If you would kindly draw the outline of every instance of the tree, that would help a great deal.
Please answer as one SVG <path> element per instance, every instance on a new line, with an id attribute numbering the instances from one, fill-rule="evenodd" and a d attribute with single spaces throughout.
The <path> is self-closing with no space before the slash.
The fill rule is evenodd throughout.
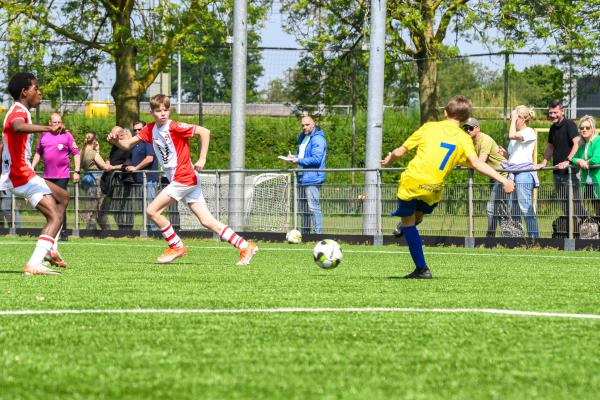
<path id="1" fill-rule="evenodd" d="M 536 38 L 549 41 L 548 49 L 564 52 L 572 57 L 576 54 L 589 54 L 594 47 L 598 37 L 596 25 L 587 23 L 589 16 L 597 12 L 597 1 L 592 2 L 580 0 L 569 1 L 561 0 L 550 2 L 535 0 L 496 0 L 488 1 L 464 0 L 387 0 L 387 42 L 386 63 L 404 63 L 410 60 L 416 64 L 418 81 L 419 100 L 422 122 L 438 119 L 439 86 L 438 81 L 438 64 L 440 60 L 455 53 L 455 49 L 450 49 L 442 44 L 449 33 L 486 43 L 492 43 L 508 51 L 523 48 Z M 283 0 L 283 8 L 288 14 L 287 28 L 303 43 L 322 49 L 329 47 L 339 52 L 366 41 L 369 30 L 369 16 L 370 0 Z"/>
<path id="2" fill-rule="evenodd" d="M 190 0 L 182 3 L 161 0 L 159 6 L 150 10 L 140 2 L 132 0 L 91 0 L 87 1 L 65 0 L 57 4 L 47 0 L 0 0 L 0 5 L 8 19 L 24 18 L 48 29 L 66 41 L 71 49 L 81 49 L 86 52 L 96 52 L 106 55 L 114 63 L 116 79 L 111 91 L 115 103 L 117 124 L 130 127 L 139 115 L 139 101 L 147 88 L 155 79 L 160 72 L 165 70 L 171 61 L 171 55 L 179 49 L 185 54 L 194 53 L 201 58 L 207 51 L 205 44 L 214 42 L 215 37 L 221 38 L 222 44 L 226 35 L 226 15 L 230 13 L 232 1 Z M 250 23 L 255 22 L 264 10 L 264 2 L 260 1 L 248 8 Z M 21 35 L 26 36 L 30 33 L 25 30 Z"/>
<path id="3" fill-rule="evenodd" d="M 182 63 L 182 79 L 183 95 L 189 99 L 198 100 L 199 90 L 200 68 L 204 69 L 202 75 L 203 101 L 210 102 L 231 102 L 232 68 L 232 46 L 223 46 L 217 37 L 212 44 L 206 46 L 207 50 L 202 60 L 195 58 L 185 58 Z M 262 75 L 264 70 L 261 64 L 261 53 L 258 47 L 260 39 L 255 30 L 248 30 L 248 39 L 247 72 L 246 76 L 247 94 L 247 101 L 252 102 L 259 99 L 258 80 Z M 200 36 L 196 40 L 201 41 Z"/>

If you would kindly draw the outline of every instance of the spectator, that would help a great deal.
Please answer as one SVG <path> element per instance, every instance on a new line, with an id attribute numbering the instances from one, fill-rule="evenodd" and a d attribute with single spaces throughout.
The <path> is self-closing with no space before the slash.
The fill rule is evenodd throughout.
<path id="1" fill-rule="evenodd" d="M 99 218 L 104 219 L 111 209 L 119 229 L 132 229 L 133 223 L 133 216 L 131 212 L 127 212 L 127 206 L 131 207 L 131 202 L 129 198 L 131 195 L 131 185 L 134 181 L 130 175 L 131 182 L 123 184 L 124 177 L 119 173 L 124 170 L 130 157 L 130 152 L 113 145 L 109 154 L 108 165 L 101 179 L 104 183 L 101 182 L 101 187 L 105 196 L 101 208 Z M 116 126 L 112 128 L 111 133 L 123 140 L 131 137 L 131 133 L 120 126 Z M 123 201 L 126 195 L 127 200 Z"/>
<path id="2" fill-rule="evenodd" d="M 99 144 L 96 132 L 88 132 L 85 136 L 85 142 L 82 149 L 81 156 L 81 164 L 84 174 L 82 178 L 81 185 L 84 197 L 84 208 L 80 214 L 83 223 L 86 224 L 86 229 L 96 229 L 96 223 L 102 230 L 109 229 L 106 214 L 102 214 L 102 219 L 100 211 L 104 196 L 99 189 L 99 180 L 102 171 L 108 169 L 109 165 L 103 160 L 99 153 Z"/>
<path id="3" fill-rule="evenodd" d="M 553 172 L 553 179 L 556 193 L 564 216 L 568 215 L 569 190 L 568 189 L 569 171 L 568 167 L 572 158 L 578 149 L 580 137 L 578 133 L 577 125 L 572 120 L 565 118 L 564 108 L 559 100 L 554 100 L 549 105 L 548 116 L 552 124 L 550 128 L 547 146 L 544 153 L 544 157 L 541 163 L 537 164 L 536 168 L 540 169 L 546 166 L 551 156 L 553 158 L 553 164 L 556 168 Z M 580 198 L 579 179 L 576 173 L 572 173 L 571 177 L 574 201 L 574 212 L 576 216 L 583 216 L 587 214 L 581 202 Z M 577 172 L 576 168 L 573 172 Z"/>
<path id="4" fill-rule="evenodd" d="M 142 189 L 144 178 L 142 171 L 158 171 L 158 160 L 155 154 L 152 144 L 140 141 L 131 149 L 131 165 L 126 167 L 126 171 L 133 174 L 135 184 L 134 189 L 134 198 L 143 199 L 143 193 Z M 158 180 L 158 172 L 150 172 L 146 174 L 146 204 L 152 202 L 156 196 Z M 142 121 L 136 121 L 133 126 L 133 136 L 137 135 L 144 127 L 146 123 Z M 157 231 L 157 227 L 153 223 L 149 223 L 147 230 Z M 138 201 L 140 206 L 135 208 L 145 212 L 142 201 Z"/>
<path id="5" fill-rule="evenodd" d="M 484 162 L 495 170 L 502 169 L 502 163 L 508 160 L 502 155 L 503 149 L 489 136 L 481 131 L 479 121 L 471 116 L 462 127 L 471 137 L 473 141 L 477 155 L 480 161 Z M 488 227 L 487 228 L 487 237 L 495 237 L 498 222 L 504 217 L 508 215 L 508 211 L 504 199 L 504 192 L 500 182 L 490 178 L 490 197 L 487 206 Z M 507 176 L 503 172 L 502 176 Z"/>
<path id="6" fill-rule="evenodd" d="M 35 169 L 41 159 L 44 163 L 44 171 L 43 178 L 48 181 L 52 182 L 64 190 L 68 190 L 68 184 L 70 176 L 70 159 L 69 155 L 73 155 L 74 165 L 73 182 L 77 184 L 80 180 L 80 157 L 79 150 L 71 133 L 67 129 L 63 134 L 47 131 L 42 133 L 37 145 L 36 152 L 32 161 L 32 168 Z M 65 129 L 60 113 L 51 113 L 49 122 L 50 126 L 58 126 Z M 65 210 L 61 232 L 60 239 L 64 241 L 68 240 L 67 229 L 67 216 Z"/>
<path id="7" fill-rule="evenodd" d="M 579 122 L 579 145 L 576 153 L 572 158 L 571 162 L 575 165 L 581 168 L 581 183 L 584 193 L 589 192 L 593 193 L 593 203 L 596 216 L 600 216 L 600 169 L 589 167 L 600 165 L 600 140 L 597 133 L 595 120 L 592 116 L 586 115 L 581 118 Z"/>
<path id="8" fill-rule="evenodd" d="M 310 233 L 311 221 L 315 234 L 321 234 L 323 225 L 322 218 L 322 213 L 320 205 L 320 193 L 322 185 L 325 180 L 325 171 L 307 171 L 309 172 L 299 173 L 300 189 L 299 199 L 300 203 L 301 221 L 301 231 L 304 235 Z M 302 131 L 298 138 L 298 149 L 295 155 L 289 154 L 290 162 L 300 165 L 300 168 L 315 169 L 326 169 L 327 143 L 323 131 L 320 127 L 315 125 L 314 120 L 308 116 L 304 116 L 301 120 Z"/>
<path id="9" fill-rule="evenodd" d="M 537 138 L 536 132 L 528 126 L 528 122 L 535 117 L 534 111 L 525 106 L 521 105 L 515 108 L 511 113 L 511 122 L 509 132 L 508 163 L 502 165 L 511 172 L 508 179 L 514 179 L 515 185 L 515 190 L 512 195 L 511 207 L 512 217 L 515 222 L 521 222 L 521 215 L 524 215 L 529 238 L 538 238 L 538 223 L 533 204 L 533 193 L 534 187 L 538 187 L 539 183 L 533 160 L 533 155 Z"/>

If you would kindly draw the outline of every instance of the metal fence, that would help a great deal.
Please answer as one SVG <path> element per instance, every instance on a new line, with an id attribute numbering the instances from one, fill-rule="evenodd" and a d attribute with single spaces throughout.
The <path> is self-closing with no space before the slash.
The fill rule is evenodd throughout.
<path id="1" fill-rule="evenodd" d="M 597 223 L 600 210 L 600 201 L 594 197 L 592 184 L 584 185 L 572 184 L 565 193 L 557 193 L 551 178 L 552 169 L 538 171 L 541 183 L 538 188 L 523 188 L 531 194 L 534 212 L 527 220 L 520 210 L 516 195 L 499 195 L 490 209 L 491 186 L 487 178 L 474 174 L 472 170 L 463 168 L 452 172 L 450 182 L 445 186 L 443 199 L 432 214 L 425 218 L 419 229 L 423 236 L 446 236 L 470 238 L 519 236 L 532 240 L 541 238 L 598 239 Z M 227 223 L 229 218 L 229 193 L 243 193 L 243 225 L 239 231 L 252 232 L 275 232 L 284 233 L 293 228 L 309 233 L 315 233 L 314 215 L 307 206 L 310 200 L 300 182 L 300 174 L 309 170 L 245 170 L 244 190 L 232 190 L 229 180 L 231 170 L 215 170 L 202 173 L 201 183 L 208 207 L 216 218 Z M 389 216 L 397 207 L 395 179 L 403 169 L 372 169 L 326 169 L 326 181 L 320 188 L 319 204 L 322 214 L 322 229 L 320 233 L 324 235 L 362 235 L 381 236 L 390 235 L 399 221 L 399 217 Z M 95 175 L 95 185 L 69 184 L 71 198 L 67 214 L 67 230 L 72 235 L 98 235 L 113 232 L 124 234 L 145 236 L 156 229 L 144 212 L 147 206 L 164 184 L 149 181 L 144 170 L 142 184 L 129 183 L 127 179 L 115 179 L 110 193 L 102 193 L 100 174 Z M 23 200 L 2 191 L 0 228 L 13 234 L 28 228 L 38 228 L 44 224 L 43 216 L 25 204 Z M 174 203 L 165 213 L 177 230 L 194 232 L 205 229 L 183 203 Z M 374 170 L 378 178 L 374 184 L 366 184 L 365 174 Z M 584 224 L 596 225 L 595 231 L 583 234 Z M 490 217 L 496 220 L 494 232 L 489 230 Z M 532 217 L 538 228 L 532 227 Z M 375 221 L 367 226 L 366 221 Z M 573 178 L 577 176 L 569 169 Z"/>

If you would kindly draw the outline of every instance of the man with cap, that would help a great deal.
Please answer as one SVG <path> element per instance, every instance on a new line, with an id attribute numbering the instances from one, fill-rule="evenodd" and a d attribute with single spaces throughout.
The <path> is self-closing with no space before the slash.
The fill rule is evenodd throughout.
<path id="1" fill-rule="evenodd" d="M 479 160 L 486 163 L 495 170 L 502 169 L 501 163 L 507 161 L 505 157 L 506 151 L 494 141 L 494 139 L 481 131 L 479 121 L 471 116 L 463 125 L 463 129 L 470 135 L 473 141 Z M 490 197 L 487 205 L 488 227 L 486 236 L 491 238 L 495 237 L 496 229 L 498 223 L 503 217 L 507 217 L 507 210 L 506 205 L 503 200 L 503 194 L 502 185 L 498 182 L 492 179 L 490 182 Z"/>

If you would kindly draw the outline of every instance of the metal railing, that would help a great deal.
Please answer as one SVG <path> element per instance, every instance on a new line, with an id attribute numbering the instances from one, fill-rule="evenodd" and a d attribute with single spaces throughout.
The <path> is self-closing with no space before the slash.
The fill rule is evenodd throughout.
<path id="1" fill-rule="evenodd" d="M 451 174 L 444 189 L 444 195 L 433 214 L 425 218 L 419 229 L 424 236 L 443 236 L 464 237 L 467 246 L 472 245 L 475 238 L 507 236 L 502 222 L 511 221 L 517 232 L 528 238 L 561 238 L 567 240 L 565 247 L 580 237 L 579 227 L 583 221 L 596 223 L 600 210 L 600 200 L 595 197 L 593 185 L 577 186 L 574 169 L 569 169 L 567 189 L 565 193 L 557 193 L 550 177 L 553 167 L 538 171 L 542 183 L 536 188 L 530 187 L 537 228 L 535 232 L 528 232 L 530 218 L 526 219 L 519 209 L 516 195 L 499 197 L 492 213 L 488 211 L 491 189 L 488 178 L 475 175 L 471 169 L 459 168 Z M 254 170 L 247 169 L 242 171 L 222 170 L 206 170 L 201 175 L 203 192 L 209 208 L 215 217 L 225 223 L 229 220 L 229 194 L 241 193 L 244 207 L 242 231 L 283 233 L 293 227 L 307 233 L 315 233 L 315 217 L 308 203 L 314 200 L 314 193 L 308 195 L 301 183 L 301 174 L 320 170 L 300 169 L 290 170 L 286 169 Z M 377 238 L 390 234 L 400 219 L 389 215 L 397 208 L 396 200 L 397 180 L 403 168 L 370 169 L 325 169 L 326 181 L 317 187 L 322 218 L 321 235 L 365 235 Z M 149 203 L 165 184 L 148 179 L 148 174 L 155 171 L 141 171 L 141 183 L 117 182 L 109 196 L 100 189 L 100 172 L 95 177 L 96 185 L 69 184 L 71 199 L 67 212 L 67 227 L 72 235 L 118 231 L 143 236 L 156 229 L 144 213 Z M 24 204 L 23 200 L 4 192 L 0 194 L 1 227 L 13 235 L 24 228 L 38 228 L 45 222 L 42 215 Z M 185 231 L 205 230 L 183 203 L 175 203 L 167 209 L 167 216 L 176 228 Z M 229 181 L 230 174 L 241 172 L 245 177 L 242 190 L 234 190 Z M 377 173 L 377 180 L 373 187 L 365 184 L 365 172 Z M 493 232 L 489 232 L 490 217 L 499 220 Z M 365 210 L 376 210 L 370 214 Z"/>

